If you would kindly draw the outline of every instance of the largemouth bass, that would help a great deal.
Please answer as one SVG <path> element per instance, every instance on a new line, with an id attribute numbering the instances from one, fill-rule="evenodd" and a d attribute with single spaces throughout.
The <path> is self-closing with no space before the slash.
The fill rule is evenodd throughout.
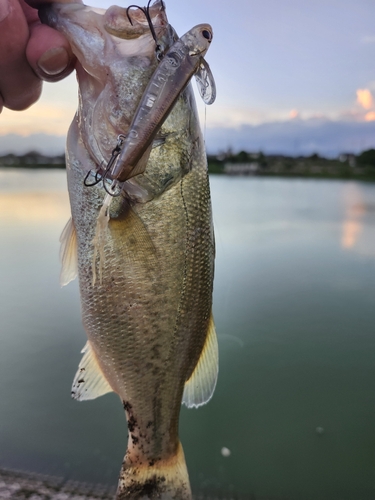
<path id="1" fill-rule="evenodd" d="M 41 19 L 67 36 L 78 59 L 79 108 L 69 130 L 67 144 L 67 171 L 72 217 L 62 235 L 63 285 L 73 279 L 78 271 L 83 322 L 88 338 L 72 389 L 73 398 L 80 400 L 92 399 L 111 391 L 117 392 L 123 404 L 128 422 L 128 445 L 119 480 L 117 499 L 192 499 L 183 451 L 177 434 L 181 401 L 189 407 L 197 407 L 211 399 L 216 384 L 218 369 L 218 349 L 212 314 L 212 293 L 214 266 L 214 242 L 206 156 L 191 85 L 182 92 L 158 133 L 143 172 L 123 182 L 121 196 L 114 198 L 108 210 L 109 218 L 101 244 L 101 279 L 94 282 L 92 277 L 98 264 L 95 258 L 95 238 L 96 224 L 106 193 L 101 183 L 86 188 L 84 181 L 89 171 L 95 172 L 107 164 L 119 135 L 127 133 L 138 104 L 158 63 L 155 53 L 155 43 L 142 11 L 131 11 L 132 24 L 123 8 L 111 7 L 105 11 L 77 4 L 54 4 L 39 11 Z M 168 23 L 163 2 L 157 1 L 148 11 L 161 47 L 167 52 L 178 38 Z M 212 31 L 208 24 L 198 29 Z"/>

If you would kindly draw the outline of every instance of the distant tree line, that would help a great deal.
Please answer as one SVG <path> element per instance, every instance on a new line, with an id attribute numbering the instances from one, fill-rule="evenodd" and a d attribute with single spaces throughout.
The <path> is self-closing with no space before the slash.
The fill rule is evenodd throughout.
<path id="1" fill-rule="evenodd" d="M 363 152 L 359 155 L 357 157 L 357 164 L 360 165 L 374 167 L 375 169 L 375 149 L 370 149 Z"/>
<path id="2" fill-rule="evenodd" d="M 262 152 L 248 152 L 244 150 L 235 153 L 231 148 L 226 151 L 215 155 L 207 155 L 209 172 L 213 174 L 244 175 L 287 176 L 341 178 L 356 178 L 366 180 L 375 180 L 375 149 L 369 149 L 357 155 L 350 153 L 344 153 L 335 159 L 329 159 L 322 157 L 317 153 L 307 156 L 267 155 Z M 65 168 L 65 154 L 51 156 L 42 154 L 36 151 L 31 151 L 23 155 L 7 154 L 0 157 L 0 167 L 37 168 Z"/>
<path id="3" fill-rule="evenodd" d="M 65 168 L 65 154 L 55 155 L 45 155 L 40 153 L 36 151 L 31 151 L 27 153 L 22 155 L 8 154 L 0 156 L 0 166 L 7 167 L 30 168 Z"/>
<path id="4" fill-rule="evenodd" d="M 369 180 L 375 180 L 375 149 L 367 150 L 358 155 L 351 153 L 342 153 L 338 158 L 332 159 L 321 157 L 318 153 L 314 153 L 308 156 L 300 156 L 296 157 L 284 155 L 267 155 L 262 152 L 248 152 L 243 150 L 235 154 L 230 148 L 226 151 L 215 155 L 208 155 L 208 167 L 210 173 L 234 175 L 292 176 L 307 177 L 346 178 Z"/>

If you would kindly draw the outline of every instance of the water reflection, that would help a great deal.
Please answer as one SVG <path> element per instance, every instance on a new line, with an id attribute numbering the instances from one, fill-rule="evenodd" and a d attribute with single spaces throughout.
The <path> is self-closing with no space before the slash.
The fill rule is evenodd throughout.
<path id="1" fill-rule="evenodd" d="M 375 257 L 375 234 L 373 230 L 369 230 L 374 224 L 374 202 L 371 191 L 371 185 L 351 183 L 349 183 L 343 187 L 342 196 L 345 217 L 342 224 L 342 229 L 341 244 L 344 249 L 357 253 L 358 255 Z"/>
<path id="2" fill-rule="evenodd" d="M 66 186 L 66 176 L 65 171 L 59 170 L 54 171 L 5 168 L 0 168 L 0 225 L 13 226 L 14 231 L 23 230 L 32 230 L 36 231 L 36 227 L 45 224 L 55 224 L 57 229 L 62 230 L 70 215 L 69 201 Z"/>
<path id="3" fill-rule="evenodd" d="M 351 183 L 343 188 L 343 198 L 345 206 L 345 213 L 346 217 L 343 223 L 342 239 L 341 240 L 343 248 L 349 249 L 355 246 L 362 231 L 363 222 L 362 221 L 363 217 L 366 212 L 361 190 L 359 188 L 356 184 Z"/>
<path id="4" fill-rule="evenodd" d="M 41 193 L 0 193 L 0 224 L 15 224 L 19 223 L 38 224 L 55 222 L 59 222 L 69 217 L 68 198 L 68 194 L 63 192 Z"/>

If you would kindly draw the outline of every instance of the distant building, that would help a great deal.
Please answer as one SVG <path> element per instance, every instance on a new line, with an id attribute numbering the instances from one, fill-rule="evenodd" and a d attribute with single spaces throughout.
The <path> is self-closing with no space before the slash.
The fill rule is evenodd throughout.
<path id="1" fill-rule="evenodd" d="M 224 173 L 228 174 L 229 175 L 253 175 L 259 171 L 260 165 L 258 162 L 251 162 L 247 163 L 225 163 L 224 166 Z"/>
<path id="2" fill-rule="evenodd" d="M 339 161 L 342 162 L 348 162 L 350 167 L 354 168 L 355 166 L 356 168 L 356 156 L 352 153 L 344 153 L 339 155 Z"/>

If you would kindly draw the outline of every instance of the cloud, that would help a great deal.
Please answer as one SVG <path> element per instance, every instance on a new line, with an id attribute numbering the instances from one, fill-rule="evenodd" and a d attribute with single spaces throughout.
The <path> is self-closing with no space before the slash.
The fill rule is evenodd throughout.
<path id="1" fill-rule="evenodd" d="M 370 44 L 375 43 L 375 35 L 366 35 L 368 36 L 364 36 L 361 38 L 361 42 L 365 44 Z"/>
<path id="2" fill-rule="evenodd" d="M 322 118 L 306 119 L 299 119 L 266 123 L 259 125 L 243 125 L 235 129 L 227 127 L 219 127 L 206 130 L 206 143 L 208 151 L 212 153 L 225 150 L 230 147 L 237 151 L 243 150 L 252 151 L 262 151 L 268 154 L 282 154 L 294 156 L 303 155 L 309 155 L 315 153 L 328 157 L 336 157 L 343 152 L 352 152 L 357 153 L 375 146 L 375 121 L 335 121 Z"/>
<path id="3" fill-rule="evenodd" d="M 267 121 L 279 119 L 285 119 L 288 117 L 288 113 L 286 112 L 281 115 L 273 112 L 267 112 L 263 110 L 253 108 L 246 106 L 240 107 L 234 106 L 230 106 L 224 103 L 216 106 L 205 106 L 201 101 L 200 97 L 196 99 L 199 116 L 203 128 L 205 121 L 208 127 L 223 127 L 221 126 L 237 127 L 246 124 L 259 124 Z"/>
<path id="4" fill-rule="evenodd" d="M 375 111 L 368 111 L 370 112 L 366 113 L 365 117 L 365 121 L 375 121 Z"/>
<path id="5" fill-rule="evenodd" d="M 300 114 L 298 110 L 294 109 L 292 109 L 289 114 L 289 116 L 291 119 L 295 119 L 300 117 Z"/>
<path id="6" fill-rule="evenodd" d="M 55 135 L 40 133 L 42 134 L 33 134 L 28 136 L 24 136 L 20 134 L 12 134 L 0 135 L 0 154 L 2 155 L 10 153 L 20 154 L 24 154 L 32 150 L 36 150 L 43 154 L 50 155 L 62 154 L 65 148 L 66 136 L 64 135 Z"/>
<path id="7" fill-rule="evenodd" d="M 373 106 L 373 98 L 371 93 L 370 90 L 366 89 L 359 89 L 356 91 L 357 97 L 357 101 L 364 109 L 368 110 L 372 108 Z"/>
<path id="8" fill-rule="evenodd" d="M 38 103 L 33 106 L 21 112 L 11 110 L 4 108 L 0 116 L 0 136 L 12 133 L 18 134 L 23 136 L 27 136 L 34 133 L 52 133 L 60 135 L 66 134 L 75 113 L 75 106 L 67 106 L 63 103 L 59 103 L 52 105 L 44 103 Z"/>
<path id="9" fill-rule="evenodd" d="M 347 152 L 357 153 L 375 146 L 375 121 L 331 120 L 324 118 L 318 118 L 276 121 L 255 125 L 245 124 L 235 128 L 229 126 L 221 127 L 207 128 L 205 135 L 206 146 L 209 153 L 215 153 L 231 148 L 236 151 L 244 150 L 251 151 L 262 151 L 267 154 L 283 154 L 292 156 L 318 154 L 328 157 L 337 157 L 340 153 Z M 43 134 L 35 134 L 27 137 L 11 134 L 0 137 L 0 154 L 12 152 L 22 154 L 34 149 L 46 154 L 60 154 L 64 151 L 65 137 Z"/>

